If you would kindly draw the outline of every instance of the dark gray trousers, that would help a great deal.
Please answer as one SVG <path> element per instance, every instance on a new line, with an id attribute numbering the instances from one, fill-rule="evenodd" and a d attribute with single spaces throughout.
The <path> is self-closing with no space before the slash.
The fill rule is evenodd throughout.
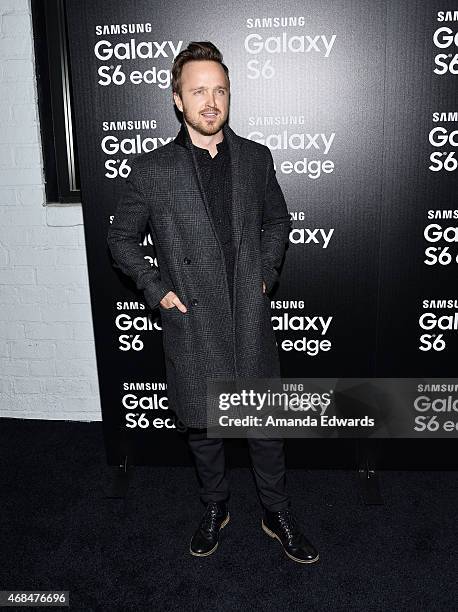
<path id="1" fill-rule="evenodd" d="M 286 470 L 284 448 L 284 440 L 280 438 L 247 438 L 252 465 L 259 499 L 263 507 L 271 511 L 276 511 L 287 508 L 290 504 L 290 498 L 286 491 Z M 207 438 L 206 430 L 190 428 L 188 432 L 188 443 L 194 458 L 200 487 L 200 499 L 205 504 L 211 501 L 223 501 L 229 499 L 229 485 L 225 463 L 224 440 L 220 438 Z"/>

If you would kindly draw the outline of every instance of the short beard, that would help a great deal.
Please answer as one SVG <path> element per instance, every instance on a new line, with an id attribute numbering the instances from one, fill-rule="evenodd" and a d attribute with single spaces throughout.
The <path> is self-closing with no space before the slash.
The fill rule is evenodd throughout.
<path id="1" fill-rule="evenodd" d="M 185 109 L 183 106 L 183 116 L 187 123 L 196 131 L 201 134 L 206 136 L 210 136 L 215 134 L 220 131 L 225 122 L 224 120 L 220 125 L 218 124 L 209 125 L 208 127 L 203 127 L 201 123 L 197 123 L 192 120 L 187 114 Z M 220 118 L 221 113 L 218 117 Z"/>

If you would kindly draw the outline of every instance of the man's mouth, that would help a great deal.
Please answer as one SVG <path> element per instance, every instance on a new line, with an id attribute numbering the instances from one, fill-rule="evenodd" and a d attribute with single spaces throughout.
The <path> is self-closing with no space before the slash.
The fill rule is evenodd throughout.
<path id="1" fill-rule="evenodd" d="M 214 118 L 216 117 L 218 113 L 214 112 L 206 112 L 202 113 L 202 115 L 207 118 Z"/>

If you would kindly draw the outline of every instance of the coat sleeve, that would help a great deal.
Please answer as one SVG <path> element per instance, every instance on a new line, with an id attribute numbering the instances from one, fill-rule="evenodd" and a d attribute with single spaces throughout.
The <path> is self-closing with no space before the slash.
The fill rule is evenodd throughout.
<path id="1" fill-rule="evenodd" d="M 124 183 L 124 189 L 118 201 L 113 220 L 107 235 L 107 242 L 114 261 L 122 272 L 133 279 L 137 288 L 143 292 L 146 302 L 151 309 L 156 308 L 161 300 L 171 289 L 162 281 L 158 267 L 145 258 L 144 248 L 140 244 L 141 238 L 147 227 L 149 219 L 149 210 L 142 193 L 137 165 L 135 158 L 131 163 L 131 171 Z"/>
<path id="2" fill-rule="evenodd" d="M 284 196 L 276 178 L 276 173 L 274 167 L 273 158 L 270 150 L 266 146 L 268 155 L 268 162 L 265 191 L 265 196 L 261 240 L 261 251 L 263 275 L 267 292 L 270 292 L 272 288 L 279 279 L 279 268 L 282 262 L 283 258 L 289 238 L 289 234 L 292 227 L 292 217 L 288 211 Z"/>

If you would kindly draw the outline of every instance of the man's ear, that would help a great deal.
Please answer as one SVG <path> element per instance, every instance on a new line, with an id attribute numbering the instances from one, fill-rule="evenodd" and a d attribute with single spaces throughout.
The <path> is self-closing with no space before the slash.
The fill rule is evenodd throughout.
<path id="1" fill-rule="evenodd" d="M 173 92 L 173 97 L 175 104 L 180 112 L 182 112 L 182 102 L 180 96 L 175 92 Z"/>

